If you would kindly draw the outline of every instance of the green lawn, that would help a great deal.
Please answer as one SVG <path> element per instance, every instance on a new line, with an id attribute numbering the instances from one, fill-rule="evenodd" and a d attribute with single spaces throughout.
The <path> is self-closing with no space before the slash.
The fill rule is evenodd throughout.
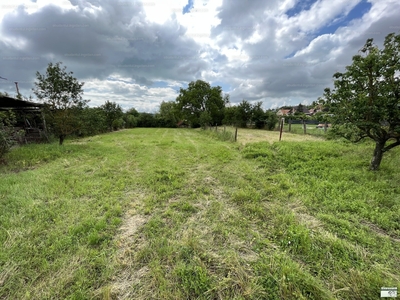
<path id="1" fill-rule="evenodd" d="M 354 145 L 345 142 L 317 140 L 248 143 L 244 144 L 218 140 L 207 132 L 187 129 L 148 129 L 138 128 L 77 140 L 67 140 L 62 148 L 56 144 L 27 146 L 12 150 L 6 158 L 8 164 L 0 167 L 0 299 L 379 299 L 381 286 L 400 287 L 400 148 L 385 154 L 380 172 L 367 171 L 373 148 L 369 143 Z"/>

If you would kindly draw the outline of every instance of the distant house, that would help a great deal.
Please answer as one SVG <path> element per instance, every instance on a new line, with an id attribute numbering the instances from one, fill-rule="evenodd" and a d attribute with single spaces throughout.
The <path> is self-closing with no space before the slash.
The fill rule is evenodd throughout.
<path id="1" fill-rule="evenodd" d="M 295 114 L 296 112 L 300 113 L 304 113 L 306 115 L 310 115 L 310 112 L 306 106 L 300 106 L 302 107 L 296 106 L 294 106 L 291 111 L 291 114 Z"/>
<path id="2" fill-rule="evenodd" d="M 291 109 L 280 109 L 276 114 L 279 116 L 286 116 L 290 115 L 291 111 Z"/>

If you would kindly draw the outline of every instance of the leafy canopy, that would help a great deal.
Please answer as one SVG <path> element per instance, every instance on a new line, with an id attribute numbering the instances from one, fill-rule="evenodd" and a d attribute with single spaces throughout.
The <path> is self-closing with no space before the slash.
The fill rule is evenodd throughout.
<path id="1" fill-rule="evenodd" d="M 67 72 L 65 66 L 61 69 L 61 61 L 54 64 L 50 62 L 44 75 L 43 75 L 38 72 L 36 73 L 37 81 L 34 83 L 35 87 L 33 90 L 36 96 L 47 105 L 46 116 L 53 131 L 59 138 L 61 146 L 66 136 L 76 131 L 80 125 L 79 119 L 76 110 L 84 108 L 87 104 L 88 101 L 82 99 L 83 90 L 82 89 L 84 82 L 80 83 L 76 78 L 72 76 L 73 72 Z"/>
<path id="2" fill-rule="evenodd" d="M 384 48 L 380 49 L 373 43 L 373 39 L 368 39 L 358 55 L 354 55 L 352 65 L 346 67 L 346 71 L 342 73 L 338 72 L 334 74 L 334 88 L 332 92 L 328 87 L 324 92 L 324 102 L 329 105 L 333 123 L 345 137 L 354 141 L 358 141 L 364 138 L 369 138 L 375 141 L 376 145 L 373 158 L 369 169 L 375 170 L 379 168 L 383 153 L 400 144 L 400 36 L 392 33 L 385 37 Z"/>
<path id="3" fill-rule="evenodd" d="M 224 117 L 224 109 L 227 103 L 229 103 L 229 96 L 223 97 L 221 86 L 211 87 L 209 83 L 198 79 L 196 82 L 190 82 L 187 89 L 180 88 L 180 93 L 176 100 L 178 110 L 180 110 L 184 118 L 188 120 L 192 125 L 192 127 L 197 127 L 201 125 L 217 124 L 221 124 Z"/>

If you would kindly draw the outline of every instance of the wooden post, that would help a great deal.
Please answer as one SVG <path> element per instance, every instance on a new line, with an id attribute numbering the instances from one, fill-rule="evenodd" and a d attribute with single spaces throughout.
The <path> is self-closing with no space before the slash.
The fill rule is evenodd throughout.
<path id="1" fill-rule="evenodd" d="M 289 127 L 288 131 L 291 132 L 291 127 L 292 121 L 290 117 L 289 120 Z"/>
<path id="2" fill-rule="evenodd" d="M 235 143 L 237 140 L 237 133 L 238 129 L 236 125 L 235 134 Z"/>
<path id="3" fill-rule="evenodd" d="M 281 141 L 283 129 L 284 123 L 284 118 L 281 118 L 280 127 L 280 132 L 279 141 Z"/>
<path id="4" fill-rule="evenodd" d="M 326 122 L 324 125 L 324 131 L 326 134 L 328 125 Z"/>

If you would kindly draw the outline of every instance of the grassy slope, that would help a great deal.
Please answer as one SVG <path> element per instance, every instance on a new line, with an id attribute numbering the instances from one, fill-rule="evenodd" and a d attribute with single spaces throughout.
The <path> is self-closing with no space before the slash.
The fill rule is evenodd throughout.
<path id="1" fill-rule="evenodd" d="M 304 142 L 258 143 L 245 146 L 215 140 L 200 132 L 181 129 L 133 129 L 76 141 L 67 141 L 65 147 L 55 145 L 34 145 L 14 150 L 8 156 L 9 165 L 0 169 L 0 299 L 92 298 L 163 299 L 378 299 L 381 286 L 400 286 L 400 175 L 398 171 L 400 149 L 387 153 L 380 172 L 373 173 L 366 171 L 372 149 L 368 144 L 354 145 L 324 141 L 309 143 Z"/>

